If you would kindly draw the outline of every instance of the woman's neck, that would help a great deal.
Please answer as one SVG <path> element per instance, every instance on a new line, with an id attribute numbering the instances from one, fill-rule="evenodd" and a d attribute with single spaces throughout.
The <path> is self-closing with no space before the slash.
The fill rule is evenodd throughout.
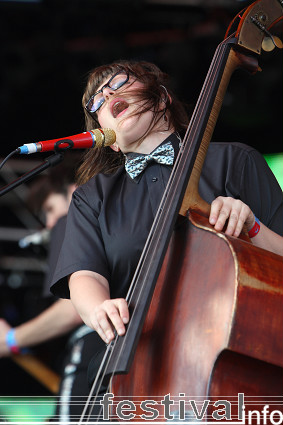
<path id="1" fill-rule="evenodd" d="M 132 152 L 145 154 L 149 154 L 158 146 L 168 137 L 173 133 L 174 133 L 174 128 L 169 128 L 171 129 L 158 130 L 154 130 L 152 131 L 144 138 L 141 141 L 134 144 L 131 147 L 126 153 Z"/>

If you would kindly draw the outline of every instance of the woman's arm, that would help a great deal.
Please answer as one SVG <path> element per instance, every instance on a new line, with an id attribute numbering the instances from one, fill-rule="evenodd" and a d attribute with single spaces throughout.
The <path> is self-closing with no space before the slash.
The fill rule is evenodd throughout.
<path id="1" fill-rule="evenodd" d="M 70 294 L 72 302 L 83 320 L 88 326 L 96 330 L 102 339 L 108 344 L 114 337 L 113 329 L 115 329 L 119 335 L 124 335 L 126 330 L 125 327 L 129 320 L 129 313 L 127 304 L 125 299 L 110 299 L 110 294 L 108 281 L 100 274 L 86 270 L 82 270 L 74 273 L 70 276 L 69 281 Z"/>
<path id="2" fill-rule="evenodd" d="M 255 220 L 254 214 L 248 206 L 240 200 L 234 199 L 230 197 L 218 197 L 212 202 L 209 220 L 210 224 L 214 226 L 215 230 L 222 231 L 226 222 L 227 222 L 227 227 L 225 231 L 226 235 L 238 237 L 242 231 L 244 224 L 248 231 L 254 226 Z M 268 228 L 262 223 L 260 223 L 260 231 L 252 239 L 252 243 L 257 246 L 273 252 L 283 256 L 283 237 L 277 234 Z"/>

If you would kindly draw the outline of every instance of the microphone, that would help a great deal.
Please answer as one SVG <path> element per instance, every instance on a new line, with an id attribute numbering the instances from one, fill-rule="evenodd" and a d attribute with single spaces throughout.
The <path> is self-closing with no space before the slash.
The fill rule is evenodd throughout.
<path id="1" fill-rule="evenodd" d="M 24 154 L 28 154 L 40 152 L 50 151 L 54 151 L 70 149 L 83 149 L 96 147 L 100 148 L 114 144 L 116 140 L 116 134 L 112 129 L 106 128 L 102 129 L 100 128 L 63 138 L 55 139 L 51 140 L 41 141 L 34 143 L 25 144 L 17 148 L 15 153 Z"/>
<path id="2" fill-rule="evenodd" d="M 37 232 L 29 235 L 22 238 L 18 241 L 18 244 L 20 248 L 26 248 L 32 244 L 35 245 L 39 245 L 48 243 L 50 238 L 50 230 L 46 229 Z"/>

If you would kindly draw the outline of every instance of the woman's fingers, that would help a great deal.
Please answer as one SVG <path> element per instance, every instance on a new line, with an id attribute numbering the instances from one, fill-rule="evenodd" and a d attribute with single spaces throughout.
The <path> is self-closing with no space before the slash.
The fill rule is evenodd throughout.
<path id="1" fill-rule="evenodd" d="M 222 231 L 227 222 L 227 227 L 225 233 L 230 236 L 238 237 L 242 230 L 245 223 L 250 228 L 254 219 L 254 215 L 248 206 L 240 200 L 229 197 L 218 197 L 213 201 L 211 205 L 211 209 L 209 219 L 210 224 L 214 225 L 215 230 Z"/>
<path id="2" fill-rule="evenodd" d="M 214 225 L 215 229 L 219 231 L 221 231 L 222 230 L 224 226 L 226 221 L 230 214 L 230 208 L 228 198 L 220 197 L 218 197 L 213 201 L 211 205 L 211 209 L 209 219 L 210 224 Z"/>
<path id="3" fill-rule="evenodd" d="M 126 330 L 125 325 L 129 320 L 129 313 L 127 304 L 125 299 L 115 299 L 104 301 L 101 305 L 96 308 L 94 318 L 93 320 L 95 329 L 96 329 L 102 339 L 107 343 L 114 339 L 114 331 L 115 329 L 118 335 L 124 335 Z"/>

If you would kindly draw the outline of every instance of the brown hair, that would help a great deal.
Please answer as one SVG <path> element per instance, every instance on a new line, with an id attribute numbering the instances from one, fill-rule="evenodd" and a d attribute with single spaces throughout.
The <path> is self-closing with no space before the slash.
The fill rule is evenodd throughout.
<path id="1" fill-rule="evenodd" d="M 39 176 L 29 185 L 29 192 L 26 201 L 28 208 L 36 215 L 40 215 L 44 203 L 51 194 L 60 194 L 67 198 L 69 186 L 75 183 L 76 177 L 75 178 L 77 164 L 81 159 L 82 154 L 72 151 L 64 152 L 64 161 L 60 164 L 47 171 L 47 173 Z"/>
<path id="2" fill-rule="evenodd" d="M 169 86 L 169 79 L 168 75 L 164 73 L 155 65 L 151 63 L 142 61 L 120 61 L 108 65 L 104 65 L 95 69 L 90 73 L 85 91 L 82 100 L 83 107 L 98 88 L 107 78 L 113 75 L 120 70 L 124 70 L 141 82 L 143 83 L 144 87 L 136 91 L 135 95 L 139 100 L 143 100 L 143 107 L 132 115 L 140 115 L 149 110 L 153 110 L 153 118 L 151 123 L 145 134 L 149 132 L 161 118 L 159 107 L 161 101 L 164 100 L 165 104 L 164 113 L 168 110 L 168 128 L 173 128 L 177 131 L 182 131 L 188 126 L 189 118 L 184 106 L 177 98 Z M 78 169 L 77 176 L 77 182 L 79 185 L 84 183 L 97 173 L 113 173 L 124 163 L 124 155 L 120 152 L 114 152 L 109 146 L 102 149 L 92 149 L 86 152 L 83 158 L 83 162 Z M 85 123 L 87 131 L 100 127 L 96 117 L 92 117 L 85 109 Z"/>

